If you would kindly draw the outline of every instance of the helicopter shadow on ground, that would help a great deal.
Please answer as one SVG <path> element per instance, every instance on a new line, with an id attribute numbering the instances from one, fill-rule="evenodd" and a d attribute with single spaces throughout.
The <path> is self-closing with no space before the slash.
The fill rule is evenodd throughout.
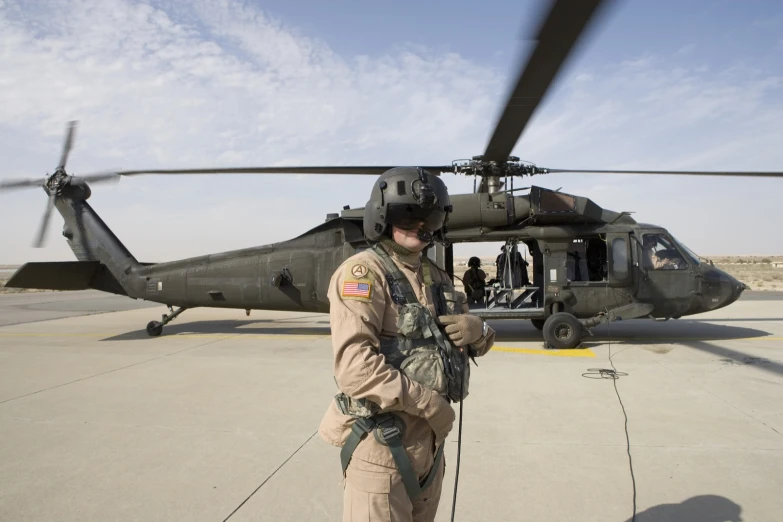
<path id="1" fill-rule="evenodd" d="M 741 516 L 742 510 L 741 506 L 725 497 L 714 495 L 700 495 L 688 499 L 678 504 L 663 504 L 655 506 L 636 514 L 635 522 L 739 522 L 743 520 Z M 624 522 L 631 522 L 634 518 L 629 518 Z"/>
<path id="2" fill-rule="evenodd" d="M 654 322 L 647 320 L 638 320 L 602 325 L 592 330 L 593 335 L 585 334 L 583 347 L 595 346 L 607 341 L 637 344 L 655 344 L 692 341 L 727 340 L 770 336 L 768 332 L 749 328 L 684 321 Z M 291 319 L 217 320 L 196 321 L 183 323 L 172 322 L 164 327 L 162 336 L 193 334 L 264 335 L 301 335 L 324 336 L 331 335 L 328 317 L 318 315 Z M 541 342 L 543 347 L 543 335 L 528 320 L 520 321 L 489 321 L 496 333 L 495 343 L 510 342 Z M 144 326 L 139 329 L 102 339 L 106 341 L 135 341 L 155 338 L 148 335 Z M 290 327 L 280 325 L 288 322 Z"/>
<path id="3" fill-rule="evenodd" d="M 658 322 L 645 319 L 622 321 L 601 325 L 594 328 L 583 336 L 584 343 L 592 345 L 608 341 L 635 344 L 679 343 L 689 341 L 707 341 L 730 340 L 767 337 L 773 334 L 769 332 L 751 328 L 682 320 Z M 543 335 L 527 321 L 490 321 L 491 325 L 496 331 L 496 342 L 510 342 L 543 341 Z"/>
<path id="4" fill-rule="evenodd" d="M 734 367 L 745 366 L 752 366 L 762 371 L 774 374 L 778 376 L 783 375 L 783 364 L 764 357 L 758 357 L 749 355 L 738 351 L 701 341 L 689 341 L 681 343 L 685 346 L 691 348 L 719 357 L 719 361 L 726 366 Z"/>
<path id="5" fill-rule="evenodd" d="M 756 329 L 741 327 L 711 324 L 699 321 L 681 320 L 672 322 L 645 324 L 640 321 L 637 328 L 631 328 L 631 321 L 624 324 L 602 325 L 600 334 L 597 327 L 595 337 L 585 337 L 580 348 L 600 347 L 610 342 L 625 345 L 650 345 L 675 344 L 690 348 L 718 357 L 720 362 L 727 366 L 746 366 L 751 365 L 763 371 L 778 375 L 783 375 L 783 364 L 761 357 L 751 356 L 744 352 L 723 346 L 719 346 L 709 341 L 724 341 L 748 339 L 757 339 L 762 340 L 766 337 L 773 337 L 772 333 Z M 653 350 L 661 354 L 669 353 L 670 348 L 660 347 L 661 351 Z M 611 335 L 607 335 L 607 330 L 611 330 Z"/>
<path id="6" fill-rule="evenodd" d="M 199 335 L 219 334 L 228 335 L 283 335 L 299 336 L 303 335 L 320 336 L 327 336 L 331 335 L 328 318 L 314 321 L 306 318 L 291 319 L 221 320 L 213 320 L 197 321 L 177 324 L 173 322 L 164 327 L 161 337 L 192 334 Z M 147 335 L 146 329 L 143 327 L 139 329 L 102 339 L 102 341 L 136 341 L 148 339 L 152 341 L 157 338 Z M 285 326 L 280 324 L 288 323 L 292 326 Z M 271 326 L 262 326 L 266 324 Z"/>

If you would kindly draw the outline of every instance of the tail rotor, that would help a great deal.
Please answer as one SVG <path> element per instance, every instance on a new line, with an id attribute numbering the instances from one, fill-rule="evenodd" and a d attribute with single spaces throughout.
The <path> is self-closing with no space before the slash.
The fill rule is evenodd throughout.
<path id="1" fill-rule="evenodd" d="M 64 170 L 69 154 L 73 144 L 73 139 L 78 122 L 74 121 L 70 121 L 68 124 L 66 137 L 63 148 L 61 159 L 58 165 L 57 170 Z"/>
<path id="2" fill-rule="evenodd" d="M 65 168 L 69 154 L 71 150 L 77 125 L 77 121 L 70 121 L 67 126 L 66 135 L 60 160 L 58 165 L 53 174 L 49 176 L 44 180 L 43 185 L 49 196 L 46 208 L 35 240 L 33 243 L 33 248 L 40 248 L 43 246 L 52 212 L 58 196 L 62 193 L 62 190 L 70 183 L 70 176 L 66 173 Z"/>
<path id="3" fill-rule="evenodd" d="M 46 209 L 38 231 L 37 238 L 33 243 L 33 247 L 37 248 L 41 248 L 43 245 L 52 211 L 55 205 L 56 195 L 55 193 L 50 194 L 50 195 Z"/>
<path id="4" fill-rule="evenodd" d="M 69 155 L 73 146 L 78 121 L 71 121 L 67 123 L 66 135 L 59 163 L 54 172 L 43 179 L 20 179 L 4 181 L 0 181 L 0 192 L 11 190 L 35 187 L 43 187 L 49 196 L 45 210 L 34 241 L 32 245 L 35 249 L 43 246 L 52 212 L 57 202 L 58 197 L 62 195 L 64 190 L 75 180 L 82 182 L 99 182 L 113 180 L 118 182 L 119 176 L 115 173 L 102 173 L 78 178 L 68 175 L 65 169 Z"/>

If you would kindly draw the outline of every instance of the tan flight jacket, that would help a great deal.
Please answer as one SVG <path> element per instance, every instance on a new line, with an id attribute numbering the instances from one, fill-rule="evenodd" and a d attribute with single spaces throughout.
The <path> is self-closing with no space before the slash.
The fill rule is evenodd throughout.
<path id="1" fill-rule="evenodd" d="M 386 362 L 384 356 L 379 354 L 380 338 L 392 338 L 397 336 L 398 306 L 392 300 L 390 290 L 381 261 L 375 253 L 365 250 L 349 258 L 336 270 L 329 284 L 330 321 L 334 354 L 334 375 L 340 391 L 355 399 L 365 398 L 379 405 L 381 409 L 395 411 L 406 425 L 403 441 L 412 465 L 422 479 L 433 464 L 435 446 L 434 435 L 427 421 L 420 416 L 426 409 L 433 391 L 408 378 Z M 381 243 L 401 271 L 409 280 L 417 298 L 435 316 L 436 312 L 431 288 L 425 286 L 422 271 L 421 254 L 400 256 Z M 332 399 L 319 427 L 319 434 L 328 443 L 342 447 L 350 433 L 353 419 L 343 414 Z M 379 444 L 370 433 L 358 446 L 352 457 L 384 466 L 396 467 L 388 447 Z M 447 274 L 427 259 L 430 264 L 433 283 L 453 284 Z M 490 327 L 487 334 L 474 344 L 481 354 L 494 344 L 495 333 Z M 355 282 L 370 284 L 369 297 L 351 295 L 350 285 Z M 469 309 L 464 294 L 459 294 L 463 313 Z"/>

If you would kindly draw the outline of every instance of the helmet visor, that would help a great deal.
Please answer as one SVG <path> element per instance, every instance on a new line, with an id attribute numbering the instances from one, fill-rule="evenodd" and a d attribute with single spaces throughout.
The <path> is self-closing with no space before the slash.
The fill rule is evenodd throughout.
<path id="1" fill-rule="evenodd" d="M 437 208 L 424 209 L 416 205 L 404 204 L 389 204 L 387 210 L 387 222 L 403 230 L 413 230 L 422 229 L 430 232 L 434 232 L 442 228 L 444 224 L 446 216 L 445 212 Z"/>

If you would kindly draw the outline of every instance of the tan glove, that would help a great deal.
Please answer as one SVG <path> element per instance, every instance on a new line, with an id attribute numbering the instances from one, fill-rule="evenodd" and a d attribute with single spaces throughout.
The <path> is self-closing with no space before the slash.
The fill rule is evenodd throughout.
<path id="1" fill-rule="evenodd" d="M 476 315 L 463 314 L 461 315 L 447 315 L 437 317 L 440 324 L 445 325 L 445 332 L 454 344 L 458 347 L 474 343 L 480 339 L 483 335 L 484 321 Z"/>
<path id="2" fill-rule="evenodd" d="M 425 410 L 422 413 L 422 417 L 426 419 L 430 425 L 435 435 L 435 443 L 438 445 L 445 440 L 452 429 L 455 419 L 455 413 L 451 405 L 440 394 L 433 392 Z"/>

